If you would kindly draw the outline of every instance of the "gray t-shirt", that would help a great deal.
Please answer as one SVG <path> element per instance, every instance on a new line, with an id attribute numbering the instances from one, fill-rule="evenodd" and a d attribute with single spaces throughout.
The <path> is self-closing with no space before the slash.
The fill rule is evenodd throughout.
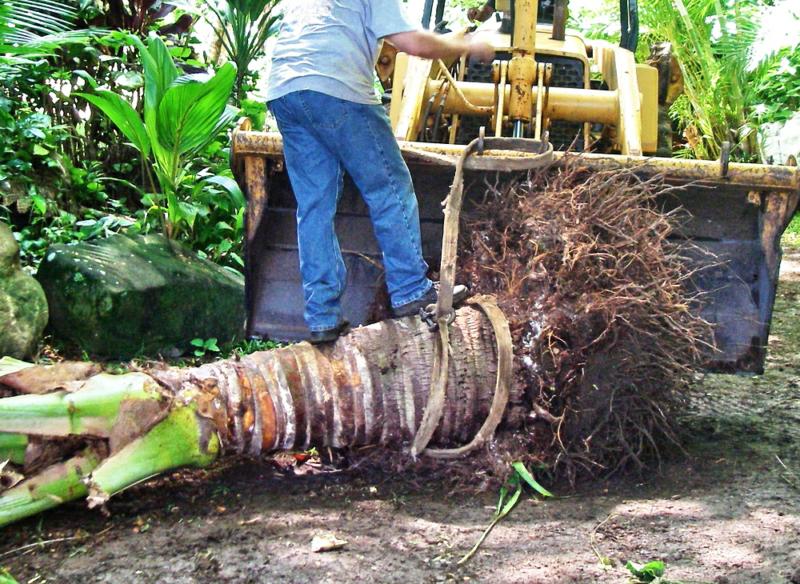
<path id="1" fill-rule="evenodd" d="M 385 36 L 418 29 L 408 19 L 402 10 L 400 0 L 287 0 L 281 4 L 286 7 L 283 21 L 273 54 L 267 96 L 267 102 L 295 91 L 312 90 L 353 102 L 369 104 L 378 102 L 373 86 L 374 68 L 379 53 L 380 41 Z"/>

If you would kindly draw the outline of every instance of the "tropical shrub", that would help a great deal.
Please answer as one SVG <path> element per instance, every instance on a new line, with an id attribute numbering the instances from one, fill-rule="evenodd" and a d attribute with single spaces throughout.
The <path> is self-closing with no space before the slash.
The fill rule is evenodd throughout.
<path id="1" fill-rule="evenodd" d="M 162 219 L 165 234 L 174 238 L 183 230 L 192 228 L 198 212 L 191 202 L 181 198 L 182 188 L 190 173 L 188 168 L 191 160 L 208 146 L 221 131 L 232 123 L 238 110 L 227 105 L 236 75 L 235 67 L 229 63 L 222 66 L 213 76 L 199 75 L 183 75 L 174 62 L 163 40 L 153 34 L 146 46 L 134 36 L 133 41 L 138 46 L 144 77 L 143 114 L 139 114 L 133 106 L 119 94 L 109 90 L 78 94 L 104 112 L 149 164 L 148 173 L 150 191 L 144 200 L 145 204 Z M 158 189 L 149 171 L 151 167 L 158 184 Z"/>
<path id="2" fill-rule="evenodd" d="M 215 30 L 217 39 L 229 60 L 236 65 L 235 97 L 238 105 L 245 98 L 247 87 L 246 83 L 248 76 L 254 75 L 250 70 L 250 64 L 264 52 L 264 46 L 268 38 L 276 32 L 280 16 L 276 8 L 281 0 L 200 0 L 209 12 L 209 19 Z"/>
<path id="3" fill-rule="evenodd" d="M 727 2 L 720 0 L 653 0 L 642 5 L 643 21 L 655 38 L 669 41 L 682 69 L 684 80 L 684 94 L 673 105 L 671 114 L 686 138 L 686 146 L 681 155 L 714 160 L 719 157 L 722 143 L 729 140 L 733 146 L 733 158 L 746 161 L 760 161 L 757 126 L 764 122 L 786 119 L 797 103 L 800 88 L 794 63 L 800 63 L 800 38 L 780 50 L 759 54 L 756 49 L 763 36 L 765 19 L 781 9 L 791 18 L 791 2 L 775 3 L 758 0 Z"/>

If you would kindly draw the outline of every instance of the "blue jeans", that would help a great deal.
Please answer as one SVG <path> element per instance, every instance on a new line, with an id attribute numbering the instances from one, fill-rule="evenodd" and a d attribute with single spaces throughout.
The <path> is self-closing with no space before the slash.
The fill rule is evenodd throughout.
<path id="1" fill-rule="evenodd" d="M 368 207 L 375 235 L 382 252 L 386 283 L 394 307 L 418 300 L 433 286 L 426 276 L 428 268 L 422 254 L 418 206 L 410 174 L 393 135 L 388 117 L 382 105 L 358 104 L 307 89 L 288 94 L 269 103 L 283 138 L 286 165 L 297 203 L 297 234 L 305 303 L 304 319 L 312 332 L 334 328 L 343 320 L 340 303 L 346 282 L 346 270 L 334 228 L 334 218 L 346 171 L 355 183 Z"/>

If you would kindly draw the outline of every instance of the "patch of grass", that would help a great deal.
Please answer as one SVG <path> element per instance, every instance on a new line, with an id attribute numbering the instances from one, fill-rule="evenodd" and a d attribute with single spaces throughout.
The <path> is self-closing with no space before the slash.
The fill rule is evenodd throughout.
<path id="1" fill-rule="evenodd" d="M 784 248 L 794 250 L 800 250 L 800 214 L 795 214 L 795 215 L 784 233 L 782 239 L 782 244 Z"/>

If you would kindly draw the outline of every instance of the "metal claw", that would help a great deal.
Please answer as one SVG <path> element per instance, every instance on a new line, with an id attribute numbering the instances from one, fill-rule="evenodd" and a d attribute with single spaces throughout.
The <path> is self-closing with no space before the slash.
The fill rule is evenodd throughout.
<path id="1" fill-rule="evenodd" d="M 432 304 L 427 307 L 420 309 L 419 315 L 421 319 L 432 333 L 439 329 L 439 323 L 436 317 L 436 304 Z M 456 317 L 455 309 L 450 309 L 447 316 L 446 323 L 448 326 L 454 322 Z"/>

